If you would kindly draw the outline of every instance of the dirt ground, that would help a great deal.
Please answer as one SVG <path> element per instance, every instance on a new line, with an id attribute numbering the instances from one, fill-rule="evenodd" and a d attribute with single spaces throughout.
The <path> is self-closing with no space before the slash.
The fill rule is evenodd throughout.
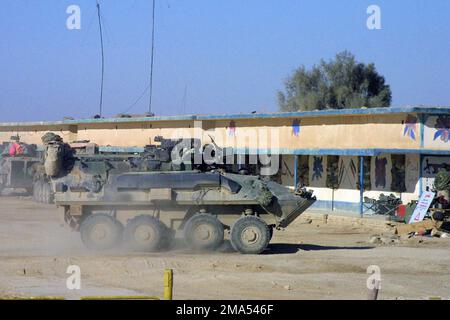
<path id="1" fill-rule="evenodd" d="M 162 296 L 164 268 L 174 268 L 174 299 L 367 299 L 367 266 L 375 265 L 380 267 L 382 282 L 380 299 L 426 299 L 437 296 L 450 299 L 450 239 L 424 238 L 420 239 L 414 238 L 400 244 L 377 246 L 368 243 L 369 237 L 375 232 L 327 224 L 307 224 L 301 219 L 285 230 L 276 232 L 269 248 L 264 254 L 256 256 L 241 255 L 230 250 L 226 243 L 221 252 L 201 254 L 191 252 L 180 244 L 171 252 L 144 254 L 132 254 L 119 250 L 96 255 L 84 249 L 78 234 L 60 227 L 54 206 L 37 204 L 25 197 L 0 197 L 0 296 L 63 296 L 68 299 L 77 299 L 83 296 L 102 295 L 141 295 Z M 68 290 L 66 286 L 67 275 L 66 270 L 69 265 L 78 265 L 81 269 L 81 290 Z"/>

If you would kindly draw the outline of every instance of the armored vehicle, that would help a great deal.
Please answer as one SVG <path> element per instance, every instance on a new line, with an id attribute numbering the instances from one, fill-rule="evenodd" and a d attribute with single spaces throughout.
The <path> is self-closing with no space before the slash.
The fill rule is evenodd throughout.
<path id="1" fill-rule="evenodd" d="M 5 142 L 0 145 L 0 194 L 3 189 L 22 189 L 27 191 L 30 195 L 33 191 L 34 174 L 38 165 L 43 163 L 42 155 L 37 150 L 36 145 L 20 144 L 23 149 L 23 154 L 11 156 L 8 151 L 9 147 L 9 142 Z"/>
<path id="2" fill-rule="evenodd" d="M 73 230 L 80 232 L 83 243 L 90 249 L 105 250 L 122 243 L 134 251 L 156 251 L 168 248 L 177 231 L 182 233 L 187 244 L 195 250 L 214 250 L 220 247 L 225 236 L 229 236 L 232 247 L 239 252 L 247 254 L 258 254 L 265 250 L 272 236 L 274 229 L 281 229 L 286 227 L 316 201 L 311 192 L 304 190 L 294 193 L 287 188 L 272 181 L 263 181 L 257 176 L 245 175 L 227 172 L 221 168 L 174 162 L 171 156 L 179 141 L 160 139 L 161 144 L 147 147 L 147 154 L 134 158 L 109 157 L 99 161 L 98 157 L 81 156 L 77 155 L 72 158 L 70 166 L 50 173 L 55 195 L 55 203 L 60 208 L 62 221 Z M 55 168 L 55 163 L 60 163 L 60 155 L 45 162 L 46 169 Z M 190 148 L 181 148 L 187 157 L 192 154 Z M 193 141 L 190 147 L 197 148 L 197 142 Z"/>

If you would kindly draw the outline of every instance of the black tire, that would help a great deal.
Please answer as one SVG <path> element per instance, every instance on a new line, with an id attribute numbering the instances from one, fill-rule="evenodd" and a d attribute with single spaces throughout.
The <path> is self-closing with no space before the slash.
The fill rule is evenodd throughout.
<path id="1" fill-rule="evenodd" d="M 43 181 L 42 184 L 42 199 L 43 203 L 48 204 L 52 204 L 53 202 L 53 193 L 52 188 L 50 182 L 46 181 Z"/>
<path id="2" fill-rule="evenodd" d="M 224 229 L 222 223 L 214 216 L 209 214 L 205 214 L 196 214 L 189 219 L 186 224 L 184 228 L 184 237 L 186 242 L 191 248 L 195 250 L 210 251 L 215 250 L 219 248 L 223 242 L 224 238 Z"/>
<path id="3" fill-rule="evenodd" d="M 125 240 L 128 246 L 135 251 L 152 252 L 159 251 L 163 247 L 165 238 L 167 233 L 167 227 L 160 221 L 154 217 L 147 215 L 142 215 L 135 217 L 128 222 L 125 228 Z"/>
<path id="4" fill-rule="evenodd" d="M 48 197 L 49 195 L 48 184 L 44 181 L 42 181 L 41 196 L 41 201 L 43 204 L 47 204 Z"/>
<path id="5" fill-rule="evenodd" d="M 263 220 L 255 216 L 245 216 L 238 219 L 233 225 L 231 229 L 230 241 L 235 250 L 243 254 L 259 254 L 263 252 L 269 244 L 271 237 L 270 228 Z"/>
<path id="6" fill-rule="evenodd" d="M 107 250 L 112 248 L 118 244 L 122 238 L 123 226 L 116 219 L 109 215 L 105 214 L 93 214 L 83 220 L 80 226 L 81 239 L 86 247 L 93 250 Z"/>
<path id="7" fill-rule="evenodd" d="M 34 181 L 33 184 L 32 197 L 34 202 L 38 202 L 37 192 L 38 190 L 37 191 L 38 185 L 38 181 Z"/>
<path id="8" fill-rule="evenodd" d="M 441 212 L 438 211 L 433 213 L 433 219 L 436 221 L 444 221 L 445 217 L 445 214 L 442 212 Z"/>
<path id="9" fill-rule="evenodd" d="M 45 183 L 42 179 L 40 182 L 39 195 L 39 202 L 43 204 L 45 203 L 45 194 L 46 192 L 45 187 Z"/>
<path id="10" fill-rule="evenodd" d="M 34 188 L 34 197 L 36 202 L 41 203 L 42 201 L 42 186 L 43 188 L 42 182 L 41 180 L 37 180 L 35 183 Z"/>

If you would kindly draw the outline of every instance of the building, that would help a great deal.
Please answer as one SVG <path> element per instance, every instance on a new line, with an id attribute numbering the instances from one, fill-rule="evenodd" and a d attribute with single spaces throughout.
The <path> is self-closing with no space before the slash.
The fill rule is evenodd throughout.
<path id="1" fill-rule="evenodd" d="M 260 155 L 280 155 L 276 164 L 280 169 L 279 176 L 283 184 L 294 188 L 299 182 L 314 190 L 318 200 L 315 207 L 329 210 L 362 211 L 362 197 L 378 198 L 381 193 L 388 194 L 393 193 L 401 198 L 405 203 L 418 198 L 423 191 L 432 186 L 435 174 L 440 170 L 450 171 L 450 107 L 405 107 L 397 108 L 354 109 L 283 113 L 175 116 L 144 118 L 124 118 L 71 120 L 51 122 L 15 123 L 0 123 L 0 141 L 7 141 L 12 134 L 19 134 L 23 142 L 40 144 L 40 138 L 46 131 L 52 131 L 62 136 L 66 141 L 89 140 L 98 144 L 105 150 L 113 151 L 140 150 L 157 136 L 172 137 L 202 137 L 207 144 L 212 136 L 218 145 L 233 147 L 236 154 Z"/>

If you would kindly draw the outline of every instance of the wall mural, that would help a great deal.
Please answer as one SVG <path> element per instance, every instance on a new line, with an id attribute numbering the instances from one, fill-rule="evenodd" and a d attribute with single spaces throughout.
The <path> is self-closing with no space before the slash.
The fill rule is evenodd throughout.
<path id="1" fill-rule="evenodd" d="M 406 154 L 405 171 L 405 181 L 407 192 L 413 193 L 416 189 L 417 184 L 418 186 L 419 176 L 419 162 L 420 156 L 417 154 Z"/>
<path id="2" fill-rule="evenodd" d="M 323 157 L 319 156 L 314 156 L 313 159 L 313 171 L 312 180 L 318 180 L 322 179 L 323 167 Z"/>
<path id="3" fill-rule="evenodd" d="M 338 189 L 340 185 L 340 179 L 339 172 L 340 174 L 339 165 L 339 156 L 328 156 L 327 159 L 327 177 L 326 184 L 327 188 L 336 189 Z"/>
<path id="4" fill-rule="evenodd" d="M 405 136 L 409 137 L 414 140 L 416 140 L 417 132 L 417 125 L 418 119 L 416 116 L 412 115 L 409 114 L 406 119 L 405 123 L 404 124 L 404 129 L 403 136 Z"/>
<path id="5" fill-rule="evenodd" d="M 327 167 L 327 180 L 326 187 L 333 189 L 355 189 L 358 175 L 358 171 L 356 166 L 357 158 L 353 157 L 343 156 L 344 157 L 336 156 L 328 156 Z"/>
<path id="6" fill-rule="evenodd" d="M 382 154 L 378 156 L 371 157 L 370 171 L 371 177 L 371 191 L 378 191 L 391 192 L 392 174 L 391 175 L 392 163 L 391 154 Z"/>
<path id="7" fill-rule="evenodd" d="M 396 155 L 392 154 L 391 157 L 392 164 L 391 171 L 391 175 L 392 179 L 391 184 L 391 190 L 395 192 L 399 192 L 401 193 L 406 191 L 405 177 L 406 175 L 405 171 L 406 159 L 405 155 L 400 154 Z"/>
<path id="8" fill-rule="evenodd" d="M 378 188 L 385 188 L 387 183 L 386 180 L 386 173 L 387 159 L 384 157 L 376 157 L 375 162 L 375 187 Z"/>
<path id="9" fill-rule="evenodd" d="M 450 157 L 430 156 L 426 156 L 428 157 L 424 157 L 422 164 L 423 180 L 423 191 L 427 191 L 427 187 L 430 191 L 433 188 L 435 176 L 439 171 L 444 170 L 450 172 Z"/>
<path id="10" fill-rule="evenodd" d="M 298 183 L 302 186 L 309 186 L 309 160 L 309 156 L 307 155 L 300 155 L 298 159 Z"/>
<path id="11" fill-rule="evenodd" d="M 294 119 L 292 125 L 292 135 L 296 137 L 298 137 L 300 133 L 301 125 L 301 120 L 297 119 Z"/>
<path id="12" fill-rule="evenodd" d="M 450 139 L 450 115 L 430 115 L 426 117 L 424 128 L 424 147 L 427 148 L 446 150 L 448 150 L 448 143 Z"/>
<path id="13" fill-rule="evenodd" d="M 444 115 L 446 116 L 442 115 L 437 117 L 435 126 L 434 127 L 436 130 L 433 140 L 437 140 L 439 137 L 441 141 L 442 141 L 446 143 L 449 141 L 450 135 L 450 116 Z"/>
<path id="14" fill-rule="evenodd" d="M 353 157 L 341 157 L 340 163 L 339 184 L 341 188 L 346 189 L 355 189 L 357 184 L 358 178 L 358 170 L 356 165 L 357 163 L 357 158 Z"/>
<path id="15" fill-rule="evenodd" d="M 327 156 L 314 156 L 312 155 L 308 157 L 309 159 L 309 186 L 317 188 L 326 188 L 327 174 L 326 175 L 327 167 Z"/>
<path id="16" fill-rule="evenodd" d="M 445 170 L 449 172 L 450 172 L 450 164 L 445 158 L 431 157 L 426 157 L 423 162 L 424 163 L 423 170 L 424 173 L 429 175 L 433 175 L 437 174 L 440 170 Z"/>

